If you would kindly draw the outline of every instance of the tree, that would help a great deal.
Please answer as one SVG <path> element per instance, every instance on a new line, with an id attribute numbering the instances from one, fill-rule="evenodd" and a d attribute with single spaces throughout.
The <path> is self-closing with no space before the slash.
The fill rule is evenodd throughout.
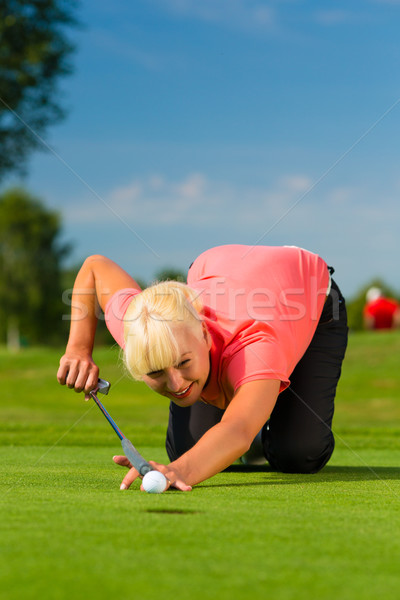
<path id="1" fill-rule="evenodd" d="M 18 348 L 20 333 L 30 342 L 52 342 L 65 326 L 61 319 L 63 309 L 62 300 L 61 261 L 69 251 L 69 246 L 59 243 L 61 229 L 59 214 L 47 209 L 41 202 L 22 189 L 15 188 L 0 195 L 0 332 L 3 342 L 8 337 L 9 347 Z"/>
<path id="2" fill-rule="evenodd" d="M 48 125 L 64 117 L 64 111 L 57 101 L 57 84 L 60 77 L 70 72 L 69 60 L 73 47 L 66 37 L 64 31 L 65 27 L 77 24 L 70 10 L 76 3 L 72 0 L 0 0 L 0 180 L 7 171 L 22 171 L 29 152 L 41 143 L 35 135 L 43 135 Z"/>
<path id="3" fill-rule="evenodd" d="M 186 283 L 186 276 L 184 272 L 172 267 L 167 267 L 156 273 L 155 278 L 156 281 L 165 281 L 170 280 L 182 282 Z"/>

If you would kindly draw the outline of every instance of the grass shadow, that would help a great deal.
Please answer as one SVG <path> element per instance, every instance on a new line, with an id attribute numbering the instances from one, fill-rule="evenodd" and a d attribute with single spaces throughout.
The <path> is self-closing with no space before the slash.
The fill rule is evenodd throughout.
<path id="1" fill-rule="evenodd" d="M 232 486 L 239 487 L 263 485 L 274 486 L 272 485 L 308 484 L 332 482 L 352 482 L 383 480 L 381 481 L 400 480 L 400 467 L 364 466 L 327 466 L 321 471 L 315 474 L 283 473 L 272 470 L 269 466 L 258 466 L 232 465 L 223 472 L 226 473 L 232 472 L 237 473 L 256 473 L 265 474 L 267 477 L 261 481 L 250 482 L 246 481 L 242 483 L 235 482 L 223 484 L 209 485 L 203 485 L 200 487 L 228 487 Z"/>
<path id="2" fill-rule="evenodd" d="M 186 514 L 186 515 L 193 514 L 201 514 L 203 511 L 194 510 L 190 509 L 184 509 L 164 508 L 147 508 L 143 511 L 148 513 L 169 514 L 181 514 L 179 515 Z"/>

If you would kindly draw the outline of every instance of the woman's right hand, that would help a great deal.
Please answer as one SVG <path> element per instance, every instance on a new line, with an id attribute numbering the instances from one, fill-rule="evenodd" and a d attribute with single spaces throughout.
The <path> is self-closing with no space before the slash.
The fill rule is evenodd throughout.
<path id="1" fill-rule="evenodd" d="M 60 365 L 57 375 L 57 379 L 61 385 L 66 385 L 77 392 L 84 391 L 87 400 L 88 394 L 97 387 L 99 370 L 92 358 L 92 353 L 98 318 L 97 312 L 99 307 L 104 311 L 108 300 L 119 290 L 131 287 L 141 291 L 140 287 L 131 276 L 115 263 L 106 257 L 99 255 L 94 255 L 86 259 L 76 278 L 71 301 L 71 321 L 69 339 L 66 352 L 60 361 Z"/>
<path id="2" fill-rule="evenodd" d="M 89 398 L 88 394 L 97 387 L 99 373 L 99 369 L 93 360 L 91 354 L 76 350 L 70 350 L 67 348 L 66 353 L 60 358 L 60 366 L 57 373 L 58 382 L 62 385 L 66 385 L 77 392 L 85 391 L 85 399 Z"/>

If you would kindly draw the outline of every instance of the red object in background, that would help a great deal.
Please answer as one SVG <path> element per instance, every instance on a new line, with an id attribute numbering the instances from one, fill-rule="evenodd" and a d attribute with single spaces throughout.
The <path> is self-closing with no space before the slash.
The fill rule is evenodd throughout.
<path id="1" fill-rule="evenodd" d="M 373 319 L 374 319 L 374 329 L 389 329 L 393 327 L 394 321 L 394 316 L 399 307 L 398 303 L 394 300 L 381 297 L 367 304 L 364 309 L 364 315 Z"/>

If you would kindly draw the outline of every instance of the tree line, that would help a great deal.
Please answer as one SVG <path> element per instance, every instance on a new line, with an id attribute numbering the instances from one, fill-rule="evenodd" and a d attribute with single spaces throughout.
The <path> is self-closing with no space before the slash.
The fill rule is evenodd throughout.
<path id="1" fill-rule="evenodd" d="M 62 224 L 61 215 L 56 211 L 48 209 L 42 201 L 21 188 L 13 188 L 0 195 L 0 344 L 6 344 L 11 349 L 18 349 L 21 345 L 44 344 L 56 345 L 65 343 L 68 334 L 71 293 L 75 278 L 80 266 L 64 267 L 73 247 L 62 241 Z M 154 276 L 156 280 L 173 279 L 184 282 L 186 276 L 178 270 L 172 268 L 162 270 Z M 103 322 L 99 320 L 98 342 L 106 342 L 111 340 Z M 141 281 L 141 286 L 147 286 L 147 282 Z"/>
<path id="2" fill-rule="evenodd" d="M 66 268 L 65 265 L 72 248 L 69 244 L 61 241 L 62 225 L 61 217 L 58 212 L 48 209 L 42 201 L 19 187 L 7 191 L 0 195 L 0 343 L 15 349 L 24 344 L 31 345 L 37 344 L 56 345 L 63 345 L 67 338 L 69 326 L 70 295 L 76 275 L 80 266 Z M 362 315 L 367 289 L 373 285 L 380 287 L 387 296 L 396 297 L 396 293 L 381 280 L 375 279 L 367 283 L 352 299 L 347 301 L 350 329 L 359 330 L 363 328 Z M 158 281 L 169 279 L 185 281 L 185 273 L 172 267 L 159 271 L 154 277 Z M 112 341 L 106 329 L 104 322 L 99 320 L 98 343 L 107 343 Z M 143 287 L 153 282 L 141 282 Z"/>

